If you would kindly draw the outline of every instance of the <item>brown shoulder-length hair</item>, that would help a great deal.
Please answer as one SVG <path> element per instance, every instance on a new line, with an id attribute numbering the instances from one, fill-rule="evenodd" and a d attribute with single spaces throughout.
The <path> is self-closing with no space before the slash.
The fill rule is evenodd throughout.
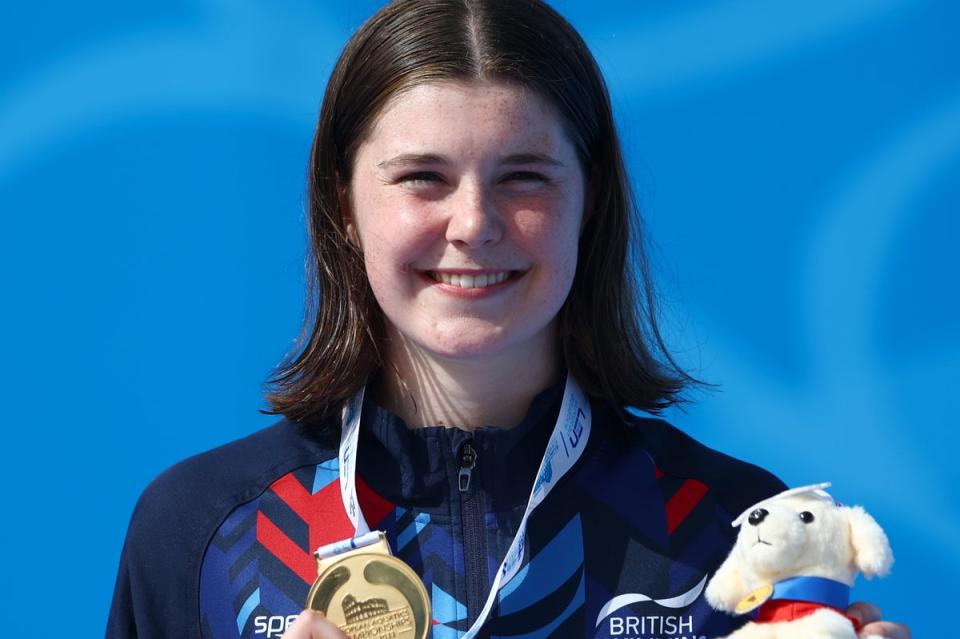
<path id="1" fill-rule="evenodd" d="M 678 366 L 665 346 L 657 324 L 655 298 L 634 198 L 628 181 L 606 87 L 599 68 L 581 37 L 565 19 L 541 0 L 397 0 L 386 5 L 361 26 L 346 45 L 328 81 L 310 155 L 307 198 L 309 240 L 307 309 L 299 344 L 268 380 L 270 412 L 295 420 L 330 415 L 363 386 L 382 364 L 381 349 L 385 320 L 368 283 L 362 256 L 347 237 L 341 209 L 342 194 L 350 181 L 355 154 L 388 101 L 416 84 L 448 80 L 504 80 L 532 89 L 553 105 L 576 149 L 589 185 L 592 205 L 580 237 L 577 269 L 572 289 L 557 318 L 562 361 L 588 394 L 620 409 L 629 405 L 653 413 L 682 400 L 680 393 L 689 383 L 698 383 Z"/>

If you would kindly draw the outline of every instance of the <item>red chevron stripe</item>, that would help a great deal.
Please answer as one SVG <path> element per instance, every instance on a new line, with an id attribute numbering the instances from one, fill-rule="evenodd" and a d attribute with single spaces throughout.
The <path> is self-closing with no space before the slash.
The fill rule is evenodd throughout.
<path id="1" fill-rule="evenodd" d="M 307 524 L 309 549 L 302 548 L 260 511 L 257 515 L 257 541 L 308 584 L 312 583 L 316 577 L 316 565 L 312 552 L 319 546 L 350 537 L 354 534 L 354 529 L 344 510 L 338 482 L 333 482 L 314 494 L 310 493 L 291 472 L 271 484 L 271 490 Z M 375 492 L 357 476 L 357 491 L 361 508 L 371 528 L 376 529 L 395 506 Z"/>
<path id="2" fill-rule="evenodd" d="M 372 530 L 376 530 L 384 519 L 394 510 L 396 506 L 382 497 L 371 488 L 358 476 L 356 478 L 357 496 L 361 510 L 369 526 Z"/>
<path id="3" fill-rule="evenodd" d="M 666 505 L 666 513 L 668 533 L 672 534 L 676 529 L 688 516 L 707 492 L 708 488 L 706 484 L 695 479 L 687 479 L 669 500 Z"/>
<path id="4" fill-rule="evenodd" d="M 295 543 L 281 530 L 261 512 L 258 512 L 256 533 L 258 542 L 285 565 L 301 578 L 306 584 L 312 584 L 317 576 L 316 564 L 311 554 L 306 552 Z"/>
<path id="5" fill-rule="evenodd" d="M 292 473 L 284 476 L 274 482 L 271 486 L 274 493 L 289 506 L 305 521 L 309 521 L 309 514 L 311 510 L 315 496 L 305 489 Z M 321 496 L 322 490 L 316 494 Z"/>
<path id="6" fill-rule="evenodd" d="M 322 545 L 352 536 L 354 531 L 352 526 L 344 511 L 338 482 L 333 482 L 314 494 L 310 494 L 292 474 L 288 474 L 273 483 L 271 487 L 274 493 L 296 513 L 308 525 L 308 540 L 310 552 Z"/>

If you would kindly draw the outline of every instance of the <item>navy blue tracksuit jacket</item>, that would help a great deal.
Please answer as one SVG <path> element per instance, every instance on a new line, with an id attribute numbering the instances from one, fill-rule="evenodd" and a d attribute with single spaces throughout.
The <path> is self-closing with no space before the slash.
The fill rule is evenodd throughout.
<path id="1" fill-rule="evenodd" d="M 777 479 L 763 470 L 705 447 L 661 420 L 621 414 L 592 401 L 593 429 L 585 453 L 530 518 L 523 568 L 502 589 L 481 637 L 568 637 L 685 639 L 724 636 L 742 622 L 710 609 L 702 594 L 705 583 L 729 552 L 736 535 L 730 520 L 751 505 L 785 488 Z M 107 632 L 108 638 L 278 638 L 302 608 L 317 571 L 311 552 L 319 546 L 354 534 L 342 506 L 338 478 L 339 425 L 283 421 L 251 436 L 184 461 L 167 470 L 146 489 L 134 511 L 123 552 Z M 470 627 L 485 603 L 489 587 L 517 529 L 561 401 L 562 383 L 538 395 L 523 423 L 511 430 L 481 428 L 472 433 L 452 428 L 407 429 L 400 420 L 368 399 L 364 407 L 358 451 L 358 496 L 369 527 L 386 531 L 392 550 L 422 577 L 433 601 L 433 639 L 457 638 Z M 464 482 L 463 463 L 468 451 L 476 461 Z"/>

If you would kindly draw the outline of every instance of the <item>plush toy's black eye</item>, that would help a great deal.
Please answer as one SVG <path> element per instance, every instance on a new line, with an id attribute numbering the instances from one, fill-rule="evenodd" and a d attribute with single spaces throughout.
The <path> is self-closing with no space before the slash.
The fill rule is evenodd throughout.
<path id="1" fill-rule="evenodd" d="M 799 514 L 800 520 L 806 524 L 813 522 L 815 518 L 812 512 L 804 511 Z"/>

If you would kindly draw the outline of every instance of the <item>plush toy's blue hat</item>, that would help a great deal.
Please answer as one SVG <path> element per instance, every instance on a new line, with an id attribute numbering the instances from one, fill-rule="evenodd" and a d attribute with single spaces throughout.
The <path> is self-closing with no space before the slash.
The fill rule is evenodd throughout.
<path id="1" fill-rule="evenodd" d="M 833 498 L 824 489 L 832 486 L 831 482 L 820 483 L 789 489 L 761 501 L 751 506 L 745 510 L 732 522 L 732 526 L 736 527 L 740 526 L 750 513 L 768 503 L 781 498 L 798 495 L 808 495 L 826 502 L 835 503 Z"/>

